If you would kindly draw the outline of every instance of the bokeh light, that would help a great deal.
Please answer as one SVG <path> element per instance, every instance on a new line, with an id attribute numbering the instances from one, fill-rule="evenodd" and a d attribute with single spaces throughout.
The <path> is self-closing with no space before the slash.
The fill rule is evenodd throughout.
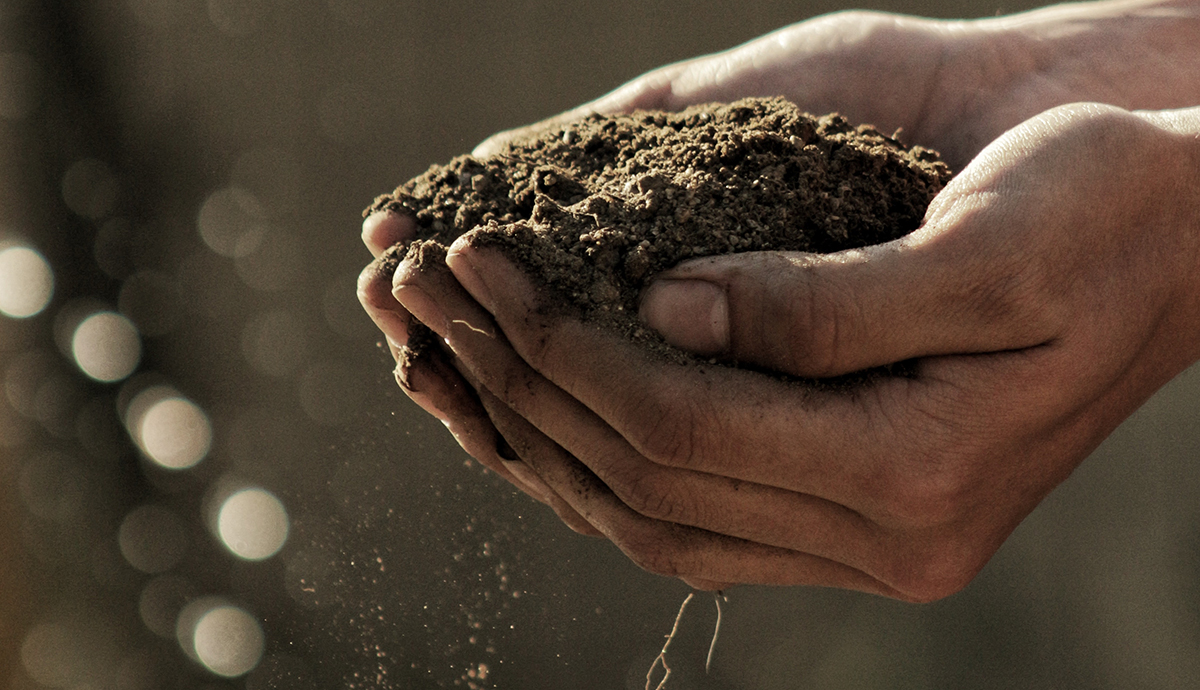
<path id="1" fill-rule="evenodd" d="M 274 556 L 283 546 L 289 533 L 289 520 L 285 507 L 279 499 L 265 489 L 251 488 L 234 493 L 223 502 L 219 511 L 217 523 L 219 537 L 225 546 L 236 555 L 246 560 L 261 560 Z"/>
<path id="2" fill-rule="evenodd" d="M 28 675 L 41 685 L 49 687 L 67 687 L 80 679 L 81 672 L 72 661 L 72 650 L 77 646 L 77 641 L 73 639 L 72 631 L 62 624 L 44 623 L 33 628 L 26 634 L 21 650 L 22 663 Z"/>
<path id="3" fill-rule="evenodd" d="M 232 678 L 246 674 L 258 664 L 263 654 L 265 643 L 263 631 L 258 621 L 244 610 L 214 597 L 191 602 L 181 612 L 176 628 L 176 634 L 181 646 L 186 653 L 216 675 Z"/>
<path id="4" fill-rule="evenodd" d="M 168 509 L 153 505 L 145 505 L 131 511 L 123 520 L 118 531 L 118 543 L 122 554 L 133 567 L 143 572 L 153 574 L 164 572 L 178 564 L 187 553 L 188 546 L 187 531 L 182 519 Z"/>
<path id="5" fill-rule="evenodd" d="M 160 466 L 172 470 L 190 469 L 204 459 L 210 449 L 212 440 L 212 428 L 208 417 L 201 408 L 172 389 L 165 386 L 155 386 L 139 393 L 130 403 L 125 414 L 125 422 L 130 435 L 148 458 Z"/>
<path id="6" fill-rule="evenodd" d="M 188 579 L 174 574 L 164 574 L 153 578 L 145 584 L 139 597 L 138 606 L 139 616 L 146 627 L 157 636 L 169 639 L 174 637 L 179 614 L 187 603 L 195 597 L 195 587 Z"/>
<path id="7" fill-rule="evenodd" d="M 53 293 L 53 273 L 48 263 L 40 253 L 26 246 L 10 246 L 0 250 L 0 313 L 13 318 L 26 318 L 36 315 L 46 308 Z"/>
<path id="8" fill-rule="evenodd" d="M 201 238 L 210 249 L 223 256 L 238 257 L 249 255 L 257 249 L 266 232 L 266 215 L 262 206 L 250 192 L 239 187 L 227 187 L 213 192 L 202 205 L 197 218 L 197 225 Z"/>
<path id="9" fill-rule="evenodd" d="M 110 676 L 121 653 L 112 621 L 91 614 L 75 613 L 64 613 L 38 623 L 25 634 L 20 650 L 21 663 L 29 677 L 42 687 L 72 689 L 101 687 L 105 678 Z"/>
<path id="10" fill-rule="evenodd" d="M 172 469 L 186 469 L 200 462 L 208 452 L 211 442 L 211 426 L 205 413 L 192 402 L 182 398 L 169 398 L 156 404 L 146 412 L 139 427 L 141 444 L 148 456 L 160 465 Z"/>
<path id="11" fill-rule="evenodd" d="M 174 626 L 174 636 L 182 651 L 195 662 L 201 663 L 196 653 L 194 635 L 199 620 L 207 613 L 217 608 L 229 605 L 229 601 L 223 597 L 217 596 L 206 596 L 189 600 L 179 611 Z"/>
<path id="12" fill-rule="evenodd" d="M 120 182 L 106 163 L 95 159 L 82 159 L 71 165 L 63 176 L 62 189 L 63 200 L 71 210 L 80 216 L 95 220 L 103 219 L 113 211 L 120 194 Z"/>
<path id="13" fill-rule="evenodd" d="M 98 381 L 105 382 L 119 381 L 127 377 L 137 368 L 141 357 L 141 341 L 136 328 L 128 318 L 115 312 L 104 311 L 93 314 L 82 320 L 76 328 L 72 337 L 71 350 L 76 363 L 85 374 Z"/>

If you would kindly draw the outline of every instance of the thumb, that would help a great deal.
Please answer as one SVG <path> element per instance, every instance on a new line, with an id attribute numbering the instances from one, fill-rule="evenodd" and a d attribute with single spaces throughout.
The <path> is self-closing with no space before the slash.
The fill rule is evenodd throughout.
<path id="1" fill-rule="evenodd" d="M 885 245 L 824 255 L 789 252 L 753 252 L 692 260 L 660 275 L 643 294 L 639 317 L 673 345 L 698 354 L 803 377 L 833 376 L 923 356 L 992 352 L 1024 348 L 1046 342 L 1054 336 L 1053 322 L 1031 286 L 1040 283 L 1023 274 L 1033 262 L 984 250 L 926 227 L 907 237 Z"/>

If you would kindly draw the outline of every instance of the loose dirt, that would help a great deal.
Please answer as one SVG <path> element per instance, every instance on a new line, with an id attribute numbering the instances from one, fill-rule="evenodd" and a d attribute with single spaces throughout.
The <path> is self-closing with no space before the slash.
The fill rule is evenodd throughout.
<path id="1" fill-rule="evenodd" d="M 655 350 L 672 351 L 639 325 L 636 317 L 639 295 L 657 273 L 688 259 L 725 253 L 772 250 L 826 253 L 890 241 L 917 229 L 929 203 L 952 175 L 934 150 L 906 146 L 872 127 L 852 125 L 839 115 L 810 116 L 786 100 L 774 98 L 695 106 L 676 113 L 642 111 L 616 116 L 594 115 L 508 144 L 505 150 L 484 160 L 465 155 L 437 166 L 378 199 L 364 213 L 387 210 L 414 216 L 419 227 L 418 242 L 396 250 L 437 258 L 456 237 L 476 229 L 474 242 L 502 247 L 544 290 L 548 309 L 568 311 L 652 343 Z"/>

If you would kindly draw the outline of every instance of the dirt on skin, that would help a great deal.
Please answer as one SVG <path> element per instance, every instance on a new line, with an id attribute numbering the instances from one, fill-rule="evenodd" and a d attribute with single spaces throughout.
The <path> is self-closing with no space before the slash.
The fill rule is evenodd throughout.
<path id="1" fill-rule="evenodd" d="M 838 115 L 810 116 L 782 98 L 694 106 L 676 113 L 644 111 L 614 116 L 594 115 L 509 144 L 501 153 L 482 159 L 462 155 L 377 198 L 365 214 L 386 210 L 413 216 L 419 226 L 417 242 L 393 250 L 395 262 L 405 250 L 425 260 L 442 261 L 445 246 L 472 229 L 476 245 L 500 247 L 543 288 L 547 309 L 571 312 L 650 343 L 678 360 L 681 356 L 639 325 L 636 317 L 639 295 L 656 274 L 687 259 L 736 252 L 779 250 L 827 253 L 891 241 L 917 229 L 930 202 L 952 175 L 934 150 L 907 146 L 869 126 L 854 126 Z M 414 343 L 430 341 L 413 332 Z"/>

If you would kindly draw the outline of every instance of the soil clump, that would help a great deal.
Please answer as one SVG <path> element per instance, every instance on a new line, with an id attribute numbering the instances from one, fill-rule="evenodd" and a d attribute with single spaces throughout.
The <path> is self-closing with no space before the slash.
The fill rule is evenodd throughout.
<path id="1" fill-rule="evenodd" d="M 593 115 L 508 144 L 502 152 L 483 160 L 464 155 L 437 166 L 376 200 L 365 213 L 388 210 L 414 217 L 419 228 L 417 241 L 393 251 L 438 258 L 456 237 L 473 230 L 476 244 L 500 247 L 545 290 L 547 309 L 568 311 L 654 345 L 678 360 L 682 355 L 642 328 L 637 321 L 638 296 L 656 274 L 687 259 L 736 252 L 779 250 L 827 253 L 891 241 L 917 229 L 930 202 L 952 175 L 934 150 L 908 146 L 868 125 L 854 126 L 837 114 L 812 117 L 781 97 L 692 106 L 680 112 L 641 111 L 619 116 Z"/>

